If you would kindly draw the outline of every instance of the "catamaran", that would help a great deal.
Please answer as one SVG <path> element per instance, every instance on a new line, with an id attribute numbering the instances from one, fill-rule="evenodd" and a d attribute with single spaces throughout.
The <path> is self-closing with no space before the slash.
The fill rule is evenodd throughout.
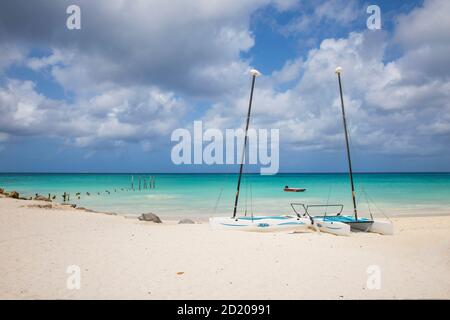
<path id="1" fill-rule="evenodd" d="M 370 211 L 370 218 L 358 216 L 358 213 L 354 183 L 352 165 L 350 153 L 349 141 L 342 88 L 341 78 L 342 68 L 338 66 L 335 71 L 337 75 L 338 79 L 344 130 L 345 136 L 346 146 L 348 165 L 353 207 L 353 215 L 342 215 L 343 205 L 339 204 L 328 205 L 307 205 L 300 203 L 292 203 L 291 205 L 295 213 L 306 215 L 311 218 L 313 226 L 321 231 L 340 235 L 349 235 L 351 230 L 355 231 L 372 232 L 389 235 L 394 234 L 393 222 L 384 220 L 374 219 Z M 326 214 L 316 215 L 311 214 L 310 210 L 314 208 L 326 208 L 325 213 Z M 330 207 L 334 207 L 338 209 L 336 213 L 328 216 L 326 213 Z M 297 212 L 296 206 L 300 206 L 303 210 L 302 214 Z"/>
<path id="2" fill-rule="evenodd" d="M 252 78 L 252 82 L 245 130 L 244 143 L 237 185 L 237 189 L 232 217 L 213 217 L 209 219 L 210 226 L 214 229 L 239 230 L 244 231 L 259 231 L 263 232 L 286 231 L 292 231 L 307 230 L 312 224 L 312 220 L 305 215 L 301 216 L 300 214 L 290 215 L 266 216 L 252 216 L 237 217 L 237 211 L 244 163 L 246 150 L 247 150 L 248 130 L 250 121 L 254 87 L 256 78 L 262 74 L 253 68 L 250 72 Z"/>

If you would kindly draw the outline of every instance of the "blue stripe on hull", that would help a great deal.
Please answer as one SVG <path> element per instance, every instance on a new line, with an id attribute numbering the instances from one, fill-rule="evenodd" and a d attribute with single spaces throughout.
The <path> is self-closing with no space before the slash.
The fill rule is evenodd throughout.
<path id="1" fill-rule="evenodd" d="M 358 218 L 358 220 L 351 216 L 317 216 L 313 218 L 322 218 L 324 222 L 325 221 L 333 221 L 338 222 L 349 223 L 356 222 L 354 223 L 363 222 L 369 222 L 373 221 L 367 218 Z"/>
<path id="2" fill-rule="evenodd" d="M 287 222 L 278 224 L 276 225 L 304 225 L 304 223 L 302 222 Z"/>
<path id="3" fill-rule="evenodd" d="M 304 225 L 304 223 L 302 222 L 283 222 L 285 223 L 280 223 L 272 226 L 293 225 Z M 231 224 L 227 223 L 221 223 L 221 225 L 233 227 L 244 227 L 253 226 L 251 225 Z M 270 225 L 267 223 L 260 223 L 255 226 L 257 227 L 269 227 L 272 225 Z"/>
<path id="4" fill-rule="evenodd" d="M 277 220 L 283 220 L 290 219 L 293 217 L 279 216 L 262 216 L 258 217 L 241 217 L 237 219 L 240 220 L 246 220 L 248 221 L 268 219 Z"/>
<path id="5" fill-rule="evenodd" d="M 221 223 L 221 225 L 227 226 L 240 227 L 244 227 L 249 225 L 243 225 L 233 224 Z"/>

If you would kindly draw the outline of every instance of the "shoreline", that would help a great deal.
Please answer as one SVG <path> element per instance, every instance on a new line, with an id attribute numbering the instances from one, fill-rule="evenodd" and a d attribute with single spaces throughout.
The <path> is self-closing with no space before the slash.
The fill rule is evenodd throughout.
<path id="1" fill-rule="evenodd" d="M 128 218 L 136 217 L 136 220 L 142 213 L 146 213 L 148 212 L 132 213 L 122 213 L 113 211 L 94 209 L 79 205 L 70 201 L 66 202 L 59 202 L 41 195 L 36 194 L 38 198 L 31 196 L 26 198 L 22 197 L 17 198 L 23 201 L 41 201 L 45 203 L 51 203 L 57 208 L 62 206 L 67 207 L 73 206 L 77 210 L 83 210 L 89 212 L 110 215 L 122 216 Z M 391 219 L 395 218 L 432 217 L 450 216 L 450 209 L 446 208 L 445 210 L 435 210 L 430 213 L 417 213 L 414 211 L 423 211 L 422 208 L 407 209 L 395 208 L 397 214 L 384 216 L 379 215 L 380 211 L 374 214 L 374 218 L 386 218 Z M 206 217 L 204 213 L 196 215 L 190 213 L 185 215 L 174 215 L 160 214 L 157 212 L 152 212 L 160 218 L 167 221 L 174 220 L 180 220 L 185 218 L 194 219 L 199 222 L 208 222 L 208 218 L 214 216 L 226 216 L 228 213 L 212 213 Z M 0 197 L 12 198 L 5 189 L 0 188 Z M 398 213 L 400 209 L 407 213 Z M 293 214 L 291 211 L 286 214 Z M 12 191 L 9 193 L 16 192 L 17 191 Z M 387 211 L 390 209 L 383 209 Z M 266 214 L 270 216 L 270 213 Z M 122 209 L 118 211 L 124 210 Z"/>
<path id="2" fill-rule="evenodd" d="M 127 219 L 137 219 L 142 215 L 137 213 L 119 213 L 112 211 L 100 211 L 84 207 L 79 206 L 73 203 L 60 203 L 60 202 L 35 199 L 28 199 L 20 198 L 16 200 L 25 201 L 30 201 L 37 202 L 45 204 L 49 204 L 53 207 L 45 209 L 72 209 L 85 212 L 123 217 Z M 199 215 L 194 216 L 190 214 L 188 215 L 160 215 L 155 213 L 161 220 L 168 221 L 178 221 L 186 218 L 191 219 L 195 219 L 195 223 L 208 223 L 209 216 Z M 410 218 L 443 217 L 450 217 L 450 210 L 447 212 L 441 212 L 443 213 L 434 212 L 426 214 L 417 213 L 412 213 L 400 214 L 393 216 L 388 216 L 388 219 L 406 218 Z M 0 193 L 0 198 L 12 198 Z M 210 216 L 224 216 L 227 214 L 213 214 Z M 39 206 L 39 204 L 30 204 L 33 205 Z M 381 218 L 379 217 L 374 217 L 375 218 Z"/>
<path id="3" fill-rule="evenodd" d="M 393 236 L 354 232 L 350 237 L 341 237 L 328 234 L 311 232 L 297 233 L 257 233 L 233 231 L 212 231 L 207 223 L 178 224 L 176 220 L 164 220 L 161 224 L 71 208 L 65 206 L 52 209 L 35 207 L 46 203 L 42 201 L 0 198 L 0 287 L 0 298 L 9 299 L 266 299 L 450 299 L 450 216 L 435 217 L 393 218 L 396 230 Z M 73 290 L 67 288 L 68 266 L 79 266 L 81 274 L 81 289 Z M 373 290 L 368 287 L 369 267 L 379 266 L 381 281 L 381 288 Z"/>

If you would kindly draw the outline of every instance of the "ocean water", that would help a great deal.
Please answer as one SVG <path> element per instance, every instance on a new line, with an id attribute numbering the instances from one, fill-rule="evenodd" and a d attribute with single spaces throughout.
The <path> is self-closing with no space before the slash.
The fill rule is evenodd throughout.
<path id="1" fill-rule="evenodd" d="M 164 217 L 205 217 L 217 215 L 231 215 L 236 192 L 237 174 L 4 174 L 0 174 L 0 187 L 9 191 L 14 190 L 27 197 L 37 194 L 56 195 L 59 202 L 63 201 L 62 195 L 65 191 L 70 194 L 70 202 L 94 210 L 124 214 L 137 214 L 145 212 L 153 212 Z M 450 173 L 410 174 L 390 174 L 355 174 L 355 182 L 360 215 L 367 216 L 371 211 L 374 216 L 423 215 L 450 214 Z M 352 213 L 351 194 L 348 174 L 286 174 L 271 176 L 263 176 L 256 174 L 244 174 L 242 181 L 239 205 L 239 214 L 249 213 L 260 214 L 285 214 L 292 213 L 291 203 L 320 204 L 344 204 L 344 213 Z M 138 178 L 149 180 L 149 176 L 155 176 L 155 189 L 150 189 L 138 188 Z M 291 193 L 282 191 L 285 186 L 307 188 L 305 193 Z M 131 190 L 131 179 L 133 175 L 135 190 Z M 79 199 L 75 195 L 78 191 L 81 195 Z M 331 206 L 327 212 L 333 213 Z"/>

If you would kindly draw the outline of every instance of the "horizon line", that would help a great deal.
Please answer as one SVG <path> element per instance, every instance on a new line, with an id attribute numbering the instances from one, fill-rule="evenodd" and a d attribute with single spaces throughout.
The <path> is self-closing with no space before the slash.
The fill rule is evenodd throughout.
<path id="1" fill-rule="evenodd" d="M 0 176 L 2 174 L 133 174 L 148 174 L 153 175 L 160 174 L 192 174 L 239 174 L 236 172 L 63 172 L 65 171 L 57 172 L 47 172 L 43 171 L 31 172 L 27 171 L 21 172 L 14 172 L 0 172 Z M 450 174 L 450 171 L 353 171 L 354 174 Z M 349 172 L 343 171 L 329 171 L 306 172 L 287 171 L 285 172 L 279 172 L 273 175 L 284 174 L 349 174 Z M 259 172 L 244 172 L 244 174 L 254 174 L 261 175 Z"/>

